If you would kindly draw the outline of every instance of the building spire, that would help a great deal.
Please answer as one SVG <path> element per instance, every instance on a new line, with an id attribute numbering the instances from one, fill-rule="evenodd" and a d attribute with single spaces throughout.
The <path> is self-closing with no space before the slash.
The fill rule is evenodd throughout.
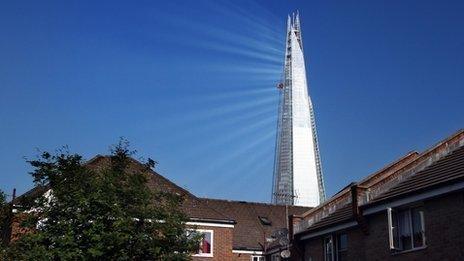
<path id="1" fill-rule="evenodd" d="M 294 23 L 294 26 L 295 30 L 299 31 L 301 34 L 300 30 L 301 32 L 300 23 L 299 12 L 297 9 Z"/>
<path id="2" fill-rule="evenodd" d="M 304 57 L 302 46 L 300 18 L 297 11 L 287 17 L 286 49 L 284 67 L 284 82 L 279 85 L 280 96 L 279 101 L 279 113 L 277 127 L 273 188 L 273 202 L 278 204 L 308 206 L 314 207 L 324 201 L 325 193 L 315 120 L 314 112 L 308 90 Z"/>
<path id="3" fill-rule="evenodd" d="M 291 33 L 292 23 L 291 18 L 289 14 L 288 16 L 287 23 L 287 35 L 290 31 Z"/>

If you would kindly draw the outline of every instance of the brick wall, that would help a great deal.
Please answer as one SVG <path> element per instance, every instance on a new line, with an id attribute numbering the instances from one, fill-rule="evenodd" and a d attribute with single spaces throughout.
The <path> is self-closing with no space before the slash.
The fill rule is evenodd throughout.
<path id="1" fill-rule="evenodd" d="M 425 249 L 402 253 L 391 254 L 388 244 L 388 238 L 387 217 L 386 213 L 378 214 L 369 219 L 370 235 L 365 237 L 365 255 L 368 260 L 420 260 L 425 258 L 429 261 L 436 260 L 464 260 L 464 200 L 463 193 L 455 193 L 446 196 L 430 200 L 424 202 L 425 216 L 425 227 L 426 243 L 427 247 Z"/>
<path id="2" fill-rule="evenodd" d="M 314 239 L 308 240 L 306 244 L 304 244 L 304 260 L 319 261 L 323 261 L 324 259 L 324 254 L 323 256 L 324 251 L 323 246 L 323 237 L 319 237 Z"/>
<path id="3" fill-rule="evenodd" d="M 425 260 L 429 261 L 440 260 L 464 260 L 464 193 L 460 192 L 429 200 L 423 202 L 425 213 L 425 222 L 426 248 L 407 252 L 392 254 L 389 248 L 387 217 L 386 211 L 365 217 L 368 223 L 369 231 L 368 235 L 364 234 L 358 227 L 344 231 L 348 237 L 348 249 L 347 254 L 348 260 Z M 318 237 L 304 241 L 301 245 L 304 247 L 305 260 L 309 260 L 309 256 L 314 261 L 323 260 L 323 237 Z"/>
<path id="4" fill-rule="evenodd" d="M 209 230 L 213 230 L 213 257 L 203 257 L 193 256 L 191 260 L 198 261 L 216 261 L 233 260 L 232 246 L 233 242 L 233 228 L 212 227 L 210 226 L 198 226 L 195 228 L 200 229 Z"/>
<path id="5" fill-rule="evenodd" d="M 205 226 L 196 226 L 197 229 L 209 230 L 213 230 L 213 257 L 201 257 L 193 256 L 191 260 L 198 261 L 213 261 L 236 260 L 251 260 L 251 255 L 247 254 L 241 254 L 240 258 L 237 254 L 232 254 L 233 234 L 233 228 L 228 228 Z M 21 214 L 15 216 L 12 223 L 12 235 L 11 240 L 17 240 L 21 236 L 29 232 L 29 230 L 21 227 L 20 223 L 25 217 Z"/>
<path id="6" fill-rule="evenodd" d="M 251 261 L 251 256 L 253 255 L 249 254 L 242 254 L 244 253 L 240 254 L 234 253 L 233 255 L 233 259 L 231 260 L 236 261 Z"/>
<path id="7" fill-rule="evenodd" d="M 22 213 L 21 213 L 13 216 L 11 223 L 11 241 L 15 241 L 19 239 L 22 236 L 26 234 L 34 231 L 34 230 L 30 228 L 26 228 L 20 225 L 27 217 L 26 214 Z"/>

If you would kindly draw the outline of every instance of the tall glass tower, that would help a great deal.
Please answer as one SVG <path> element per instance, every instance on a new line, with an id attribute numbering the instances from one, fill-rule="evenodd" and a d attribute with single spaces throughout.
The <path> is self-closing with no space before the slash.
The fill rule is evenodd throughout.
<path id="1" fill-rule="evenodd" d="M 313 108 L 311 100 L 308 94 L 308 89 L 299 15 L 297 12 L 288 17 L 287 26 L 286 45 L 283 82 L 279 84 L 278 88 L 280 92 L 275 157 L 274 175 L 272 195 L 273 203 L 315 207 L 325 200 L 325 195 L 321 163 Z"/>

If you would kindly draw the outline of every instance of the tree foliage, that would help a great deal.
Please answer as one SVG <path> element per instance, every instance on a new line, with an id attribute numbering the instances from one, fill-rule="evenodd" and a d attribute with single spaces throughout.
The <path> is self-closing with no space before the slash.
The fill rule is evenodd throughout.
<path id="1" fill-rule="evenodd" d="M 181 196 L 148 188 L 147 183 L 151 174 L 144 169 L 131 168 L 131 154 L 127 142 L 122 141 L 112 149 L 111 156 L 107 158 L 107 164 L 93 168 L 87 166 L 80 155 L 65 152 L 54 155 L 45 152 L 36 160 L 28 161 L 35 170 L 31 173 L 37 186 L 46 187 L 49 192 L 33 200 L 24 200 L 26 209 L 32 210 L 22 225 L 30 227 L 35 232 L 26 234 L 10 245 L 7 257 L 16 260 L 186 260 L 198 247 L 198 238 L 187 236 L 185 225 L 187 218 L 180 208 L 182 201 Z M 147 168 L 154 167 L 151 159 L 145 166 Z"/>
<path id="2" fill-rule="evenodd" d="M 1 189 L 0 191 L 0 259 L 2 258 L 4 250 L 4 247 L 6 243 L 4 237 L 6 236 L 8 228 L 9 222 L 8 224 L 9 216 L 9 212 L 10 208 L 8 206 L 6 199 L 6 195 Z"/>

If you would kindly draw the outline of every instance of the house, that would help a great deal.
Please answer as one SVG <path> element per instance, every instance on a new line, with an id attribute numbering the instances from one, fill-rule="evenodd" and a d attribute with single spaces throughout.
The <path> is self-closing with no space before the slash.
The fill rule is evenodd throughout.
<path id="1" fill-rule="evenodd" d="M 198 197 L 167 179 L 153 170 L 148 170 L 145 165 L 132 158 L 128 172 L 150 172 L 148 186 L 154 190 L 173 193 L 183 196 L 184 200 L 182 208 L 188 217 L 187 227 L 203 234 L 199 252 L 191 256 L 194 261 L 206 260 L 215 261 L 233 260 L 248 261 L 263 261 L 268 246 L 278 239 L 275 235 L 276 232 L 286 231 L 288 219 L 287 214 L 293 215 L 302 214 L 311 208 L 306 207 L 288 206 L 268 204 L 252 202 L 223 200 Z M 98 155 L 86 163 L 89 168 L 100 168 L 109 162 L 109 157 Z M 12 225 L 13 230 L 12 237 L 14 239 L 25 233 L 20 227 L 16 221 Z M 25 195 L 40 195 L 49 189 L 45 187 L 37 187 L 25 193 Z"/>
<path id="2" fill-rule="evenodd" d="M 411 152 L 385 167 L 360 181 L 349 185 L 322 204 L 300 215 L 292 216 L 293 229 L 291 255 L 292 260 L 330 261 L 353 260 L 464 260 L 464 131 L 460 131 L 422 153 Z M 268 249 L 267 254 L 269 260 L 279 260 L 279 249 Z"/>

